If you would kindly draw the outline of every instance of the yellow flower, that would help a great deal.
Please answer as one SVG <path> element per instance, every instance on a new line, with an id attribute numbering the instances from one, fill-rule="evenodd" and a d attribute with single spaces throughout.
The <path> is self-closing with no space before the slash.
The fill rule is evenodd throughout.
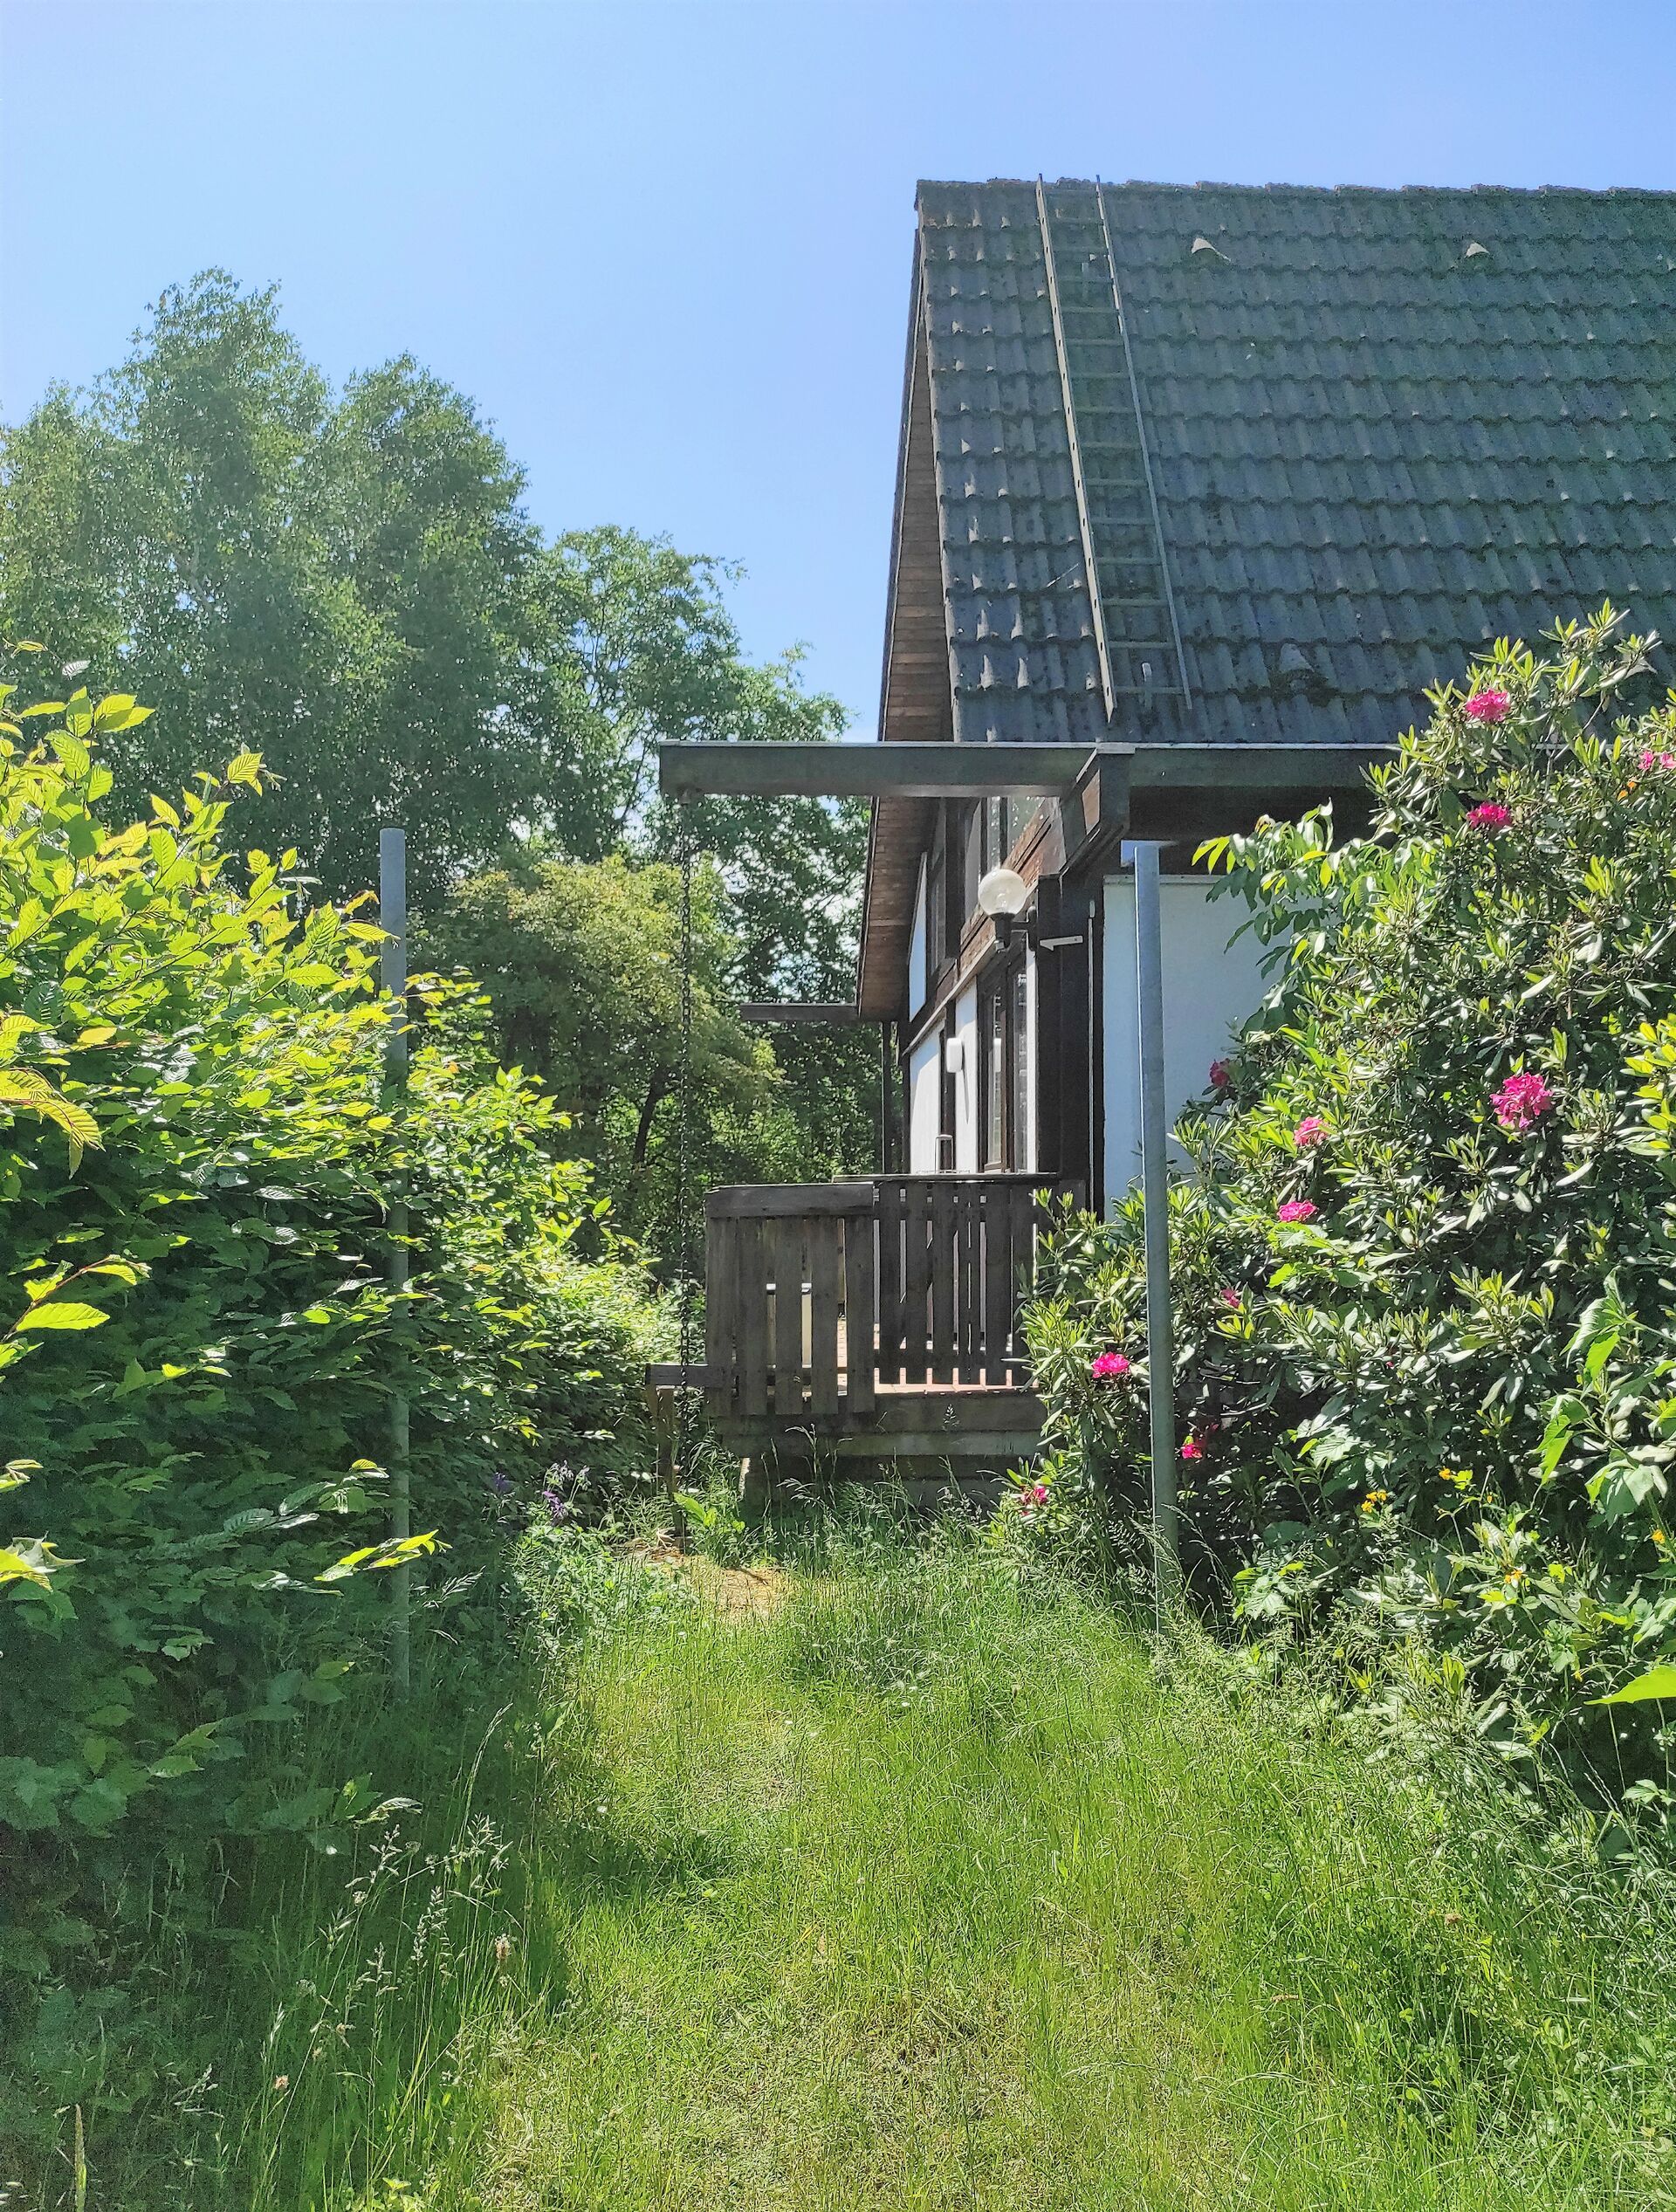
<path id="1" fill-rule="evenodd" d="M 1666 1532 L 1660 1528 L 1655 1528 L 1652 1533 L 1652 1540 L 1655 1544 L 1662 1546 L 1666 1542 Z"/>

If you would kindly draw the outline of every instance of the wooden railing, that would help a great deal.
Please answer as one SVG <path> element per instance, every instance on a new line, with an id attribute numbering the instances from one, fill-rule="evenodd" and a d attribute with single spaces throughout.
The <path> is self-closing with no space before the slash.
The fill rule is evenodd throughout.
<path id="1" fill-rule="evenodd" d="M 874 1411 L 879 1385 L 999 1385 L 1021 1381 L 1024 1358 L 1017 1317 L 1033 1274 L 1036 1201 L 1054 1180 L 1040 1175 L 883 1176 L 821 1185 L 765 1185 L 714 1189 L 706 1197 L 705 1372 L 711 1410 L 718 1415 L 825 1423 Z"/>

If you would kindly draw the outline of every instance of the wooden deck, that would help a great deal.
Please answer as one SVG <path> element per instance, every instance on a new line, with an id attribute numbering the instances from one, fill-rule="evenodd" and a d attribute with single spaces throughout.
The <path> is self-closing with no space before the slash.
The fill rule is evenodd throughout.
<path id="1" fill-rule="evenodd" d="M 829 1185 L 742 1186 L 713 1190 L 706 1199 L 704 1360 L 700 1369 L 656 1368 L 648 1376 L 665 1458 L 672 1428 L 670 1391 L 682 1382 L 703 1388 L 707 1415 L 722 1444 L 755 1467 L 896 1474 L 905 1480 L 928 1480 L 941 1470 L 964 1480 L 997 1477 L 1039 1445 L 1042 1409 L 1030 1385 L 1018 1316 L 1032 1280 L 1038 1203 L 1054 1179 L 1028 1174 L 863 1177 Z"/>

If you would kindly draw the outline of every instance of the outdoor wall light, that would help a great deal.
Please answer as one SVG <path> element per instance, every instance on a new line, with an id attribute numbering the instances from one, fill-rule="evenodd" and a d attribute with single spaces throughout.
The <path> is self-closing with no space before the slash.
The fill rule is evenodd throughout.
<path id="1" fill-rule="evenodd" d="M 1029 895 L 1029 887 L 1016 871 L 999 864 L 983 876 L 977 887 L 978 909 L 995 923 L 998 938 L 1004 947 L 1010 942 L 1013 923 L 1021 913 Z"/>

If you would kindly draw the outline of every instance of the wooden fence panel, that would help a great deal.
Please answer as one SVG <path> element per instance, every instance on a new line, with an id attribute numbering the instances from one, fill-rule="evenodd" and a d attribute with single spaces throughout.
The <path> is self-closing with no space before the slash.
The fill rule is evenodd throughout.
<path id="1" fill-rule="evenodd" d="M 711 1412 L 828 1423 L 875 1410 L 878 1384 L 999 1384 L 1019 1380 L 1026 1363 L 1018 1316 L 1032 1281 L 1037 1197 L 1048 1178 L 1019 1175 L 936 1175 L 859 1178 L 837 1185 L 778 1185 L 711 1192 L 706 1202 L 706 1308 L 704 1363 Z"/>
<path id="2" fill-rule="evenodd" d="M 905 1245 L 903 1316 L 904 1380 L 910 1384 L 923 1384 L 926 1379 L 931 1330 L 930 1300 L 931 1287 L 930 1186 L 927 1178 L 915 1178 L 904 1183 L 902 1192 Z"/>
<path id="3" fill-rule="evenodd" d="M 903 1315 L 901 1185 L 896 1178 L 882 1178 L 878 1186 L 876 1245 L 876 1274 L 878 1311 L 877 1378 L 887 1384 L 900 1381 L 903 1370 L 902 1350 Z"/>
<path id="4" fill-rule="evenodd" d="M 947 1384 L 954 1379 L 954 1337 L 957 1276 L 955 1240 L 957 1189 L 941 1178 L 931 1185 L 930 1198 L 931 1298 L 931 1370 L 933 1382 Z"/>
<path id="5" fill-rule="evenodd" d="M 803 1412 L 803 1254 L 805 1223 L 794 1216 L 786 1215 L 773 1223 L 774 1282 L 773 1306 L 774 1341 L 774 1412 L 781 1418 L 796 1418 Z"/>
<path id="6" fill-rule="evenodd" d="M 876 1281 L 876 1224 L 865 1219 L 851 1217 L 843 1222 L 845 1288 L 845 1387 L 849 1412 L 859 1416 L 871 1413 L 876 1403 L 875 1331 Z M 876 1233 L 883 1235 L 882 1221 Z"/>
<path id="7" fill-rule="evenodd" d="M 835 1419 L 839 1410 L 838 1357 L 841 1267 L 841 1223 L 837 1218 L 817 1218 L 807 1226 L 809 1283 L 808 1350 L 811 1417 L 817 1421 Z"/>
<path id="8" fill-rule="evenodd" d="M 709 1412 L 724 1416 L 732 1410 L 735 1380 L 735 1351 L 739 1337 L 741 1266 L 740 1239 L 741 1224 L 734 1219 L 709 1217 L 705 1227 L 705 1364 L 716 1378 L 705 1397 Z"/>
<path id="9" fill-rule="evenodd" d="M 1021 1307 L 1028 1296 L 1034 1279 L 1034 1247 L 1036 1189 L 1027 1182 L 1013 1185 L 1008 1194 L 1012 1214 L 1011 1262 L 1007 1284 L 1007 1326 L 1009 1364 L 1020 1368 L 1025 1357 L 1020 1320 Z"/>
<path id="10" fill-rule="evenodd" d="M 740 1222 L 738 1246 L 739 1267 L 737 1295 L 740 1306 L 737 1355 L 740 1381 L 739 1402 L 745 1415 L 760 1419 L 768 1411 L 768 1310 L 766 1285 L 767 1245 L 766 1225 L 759 1219 L 747 1219 Z"/>
<path id="11" fill-rule="evenodd" d="M 991 1384 L 1002 1384 L 1007 1380 L 1006 1350 L 1011 1324 L 1012 1237 L 1012 1212 L 1010 1195 L 1004 1185 L 992 1185 L 985 1192 L 985 1380 Z"/>
<path id="12" fill-rule="evenodd" d="M 964 1385 L 976 1385 L 981 1379 L 983 1323 L 982 1274 L 982 1186 L 974 1179 L 964 1180 L 956 1193 L 957 1379 Z"/>

